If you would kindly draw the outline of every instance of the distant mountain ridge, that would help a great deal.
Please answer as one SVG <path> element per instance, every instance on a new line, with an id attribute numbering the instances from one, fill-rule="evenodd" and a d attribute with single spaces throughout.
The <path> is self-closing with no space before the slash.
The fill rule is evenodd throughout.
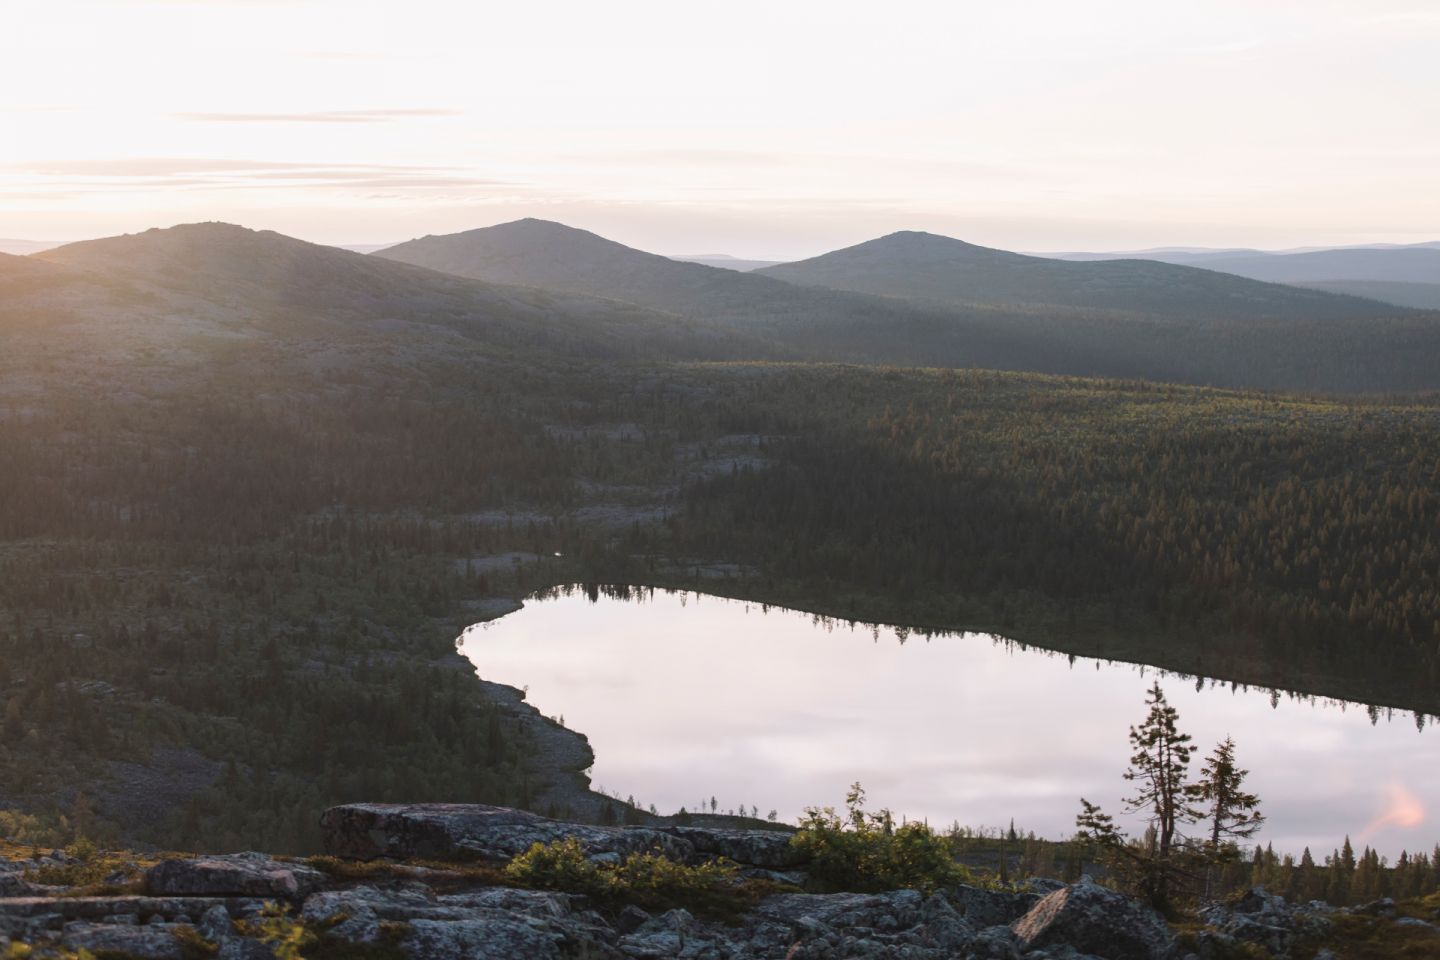
<path id="1" fill-rule="evenodd" d="M 1131 257 L 1207 269 L 1266 282 L 1282 283 L 1338 294 L 1365 297 L 1408 308 L 1440 309 L 1440 241 L 1406 245 L 1389 244 L 1287 251 L 1177 249 L 1162 248 L 1130 254 L 1076 253 L 1053 255 L 1068 261 L 1097 261 Z"/>
<path id="2" fill-rule="evenodd" d="M 929 233 L 902 231 L 814 258 L 761 270 L 759 274 L 798 283 L 869 294 L 957 305 L 977 304 L 1102 310 L 1146 315 L 1155 318 L 1200 318 L 1244 315 L 1252 318 L 1353 317 L 1371 316 L 1386 312 L 1380 305 L 1362 300 L 1226 276 L 1208 270 L 1144 260 L 1078 262 L 1055 260 L 988 248 Z"/>
<path id="3" fill-rule="evenodd" d="M 838 327 L 855 320 L 870 323 L 906 323 L 919 317 L 934 318 L 935 312 L 882 299 L 836 291 L 807 289 L 770 277 L 681 261 L 635 249 L 590 232 L 551 221 L 527 219 L 445 236 L 430 236 L 387 248 L 373 256 L 494 283 L 508 283 L 614 299 L 693 318 L 701 318 L 740 328 L 790 331 L 817 326 Z"/>
<path id="4" fill-rule="evenodd" d="M 686 359 L 756 354 L 764 349 L 751 342 L 731 348 L 741 337 L 628 304 L 493 285 L 230 224 L 205 222 L 77 243 L 23 258 L 28 267 L 64 271 L 68 285 L 0 303 L 0 320 L 53 307 L 93 334 L 121 336 L 161 346 L 204 341 L 208 350 L 216 342 L 305 344 L 307 350 L 328 351 L 329 361 L 358 360 L 351 348 L 373 349 L 391 357 L 473 353 L 478 356 L 536 352 L 583 355 L 590 358 L 679 356 Z"/>
<path id="5" fill-rule="evenodd" d="M 1143 279 L 1126 289 L 1105 264 L 1062 264 L 1061 288 L 1034 283 L 1033 258 L 922 234 L 899 235 L 867 244 L 857 265 L 854 248 L 829 257 L 853 262 L 847 280 L 903 295 L 857 293 L 671 260 L 558 224 L 525 221 L 448 237 L 429 238 L 368 256 L 226 224 L 196 224 L 74 244 L 31 257 L 0 259 L 0 331 L 12 356 L 64 357 L 102 371 L 115 358 L 154 355 L 176 359 L 172 369 L 201 370 L 213 356 L 366 380 L 414 376 L 414 369 L 541 360 L 784 360 L 1008 370 L 1287 390 L 1384 391 L 1440 389 L 1440 316 L 1392 310 L 1376 303 L 1154 263 L 1120 262 L 1126 277 Z M 954 286 L 955 263 L 991 286 L 980 293 L 995 300 L 1017 281 L 1028 299 L 1072 292 L 1079 272 L 1102 281 L 1077 288 L 1092 306 L 1038 303 L 946 303 L 940 297 L 975 296 L 974 286 Z M 1186 303 L 1165 313 L 1145 306 L 1191 288 L 1149 280 L 1178 274 L 1226 310 Z M 1124 293 L 1131 310 L 1104 309 Z"/>
<path id="6" fill-rule="evenodd" d="M 38 241 L 13 239 L 0 239 L 0 254 L 24 256 L 50 249 L 63 245 L 62 241 Z"/>
<path id="7" fill-rule="evenodd" d="M 697 263 L 718 268 L 746 272 L 778 265 L 785 261 L 751 259 L 739 258 L 727 255 L 673 255 L 669 258 L 680 261 Z"/>

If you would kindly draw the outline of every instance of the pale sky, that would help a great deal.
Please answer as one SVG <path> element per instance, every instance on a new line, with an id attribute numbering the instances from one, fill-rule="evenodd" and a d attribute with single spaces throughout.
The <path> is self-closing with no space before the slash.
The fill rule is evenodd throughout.
<path id="1" fill-rule="evenodd" d="M 1283 246 L 1440 240 L 1440 0 L 1039 0 L 674 2 L 486 2 L 482 0 L 0 0 L 0 238 L 73 239 L 216 218 L 329 243 L 391 242 L 533 216 L 564 221 L 649 250 L 778 258 L 802 257 L 900 229 L 926 229 L 985 244 L 1023 250 L 1122 249 L 1159 245 Z"/>

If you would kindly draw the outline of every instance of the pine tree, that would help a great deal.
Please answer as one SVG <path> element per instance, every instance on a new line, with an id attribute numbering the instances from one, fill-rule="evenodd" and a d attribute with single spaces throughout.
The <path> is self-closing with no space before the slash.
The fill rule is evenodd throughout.
<path id="1" fill-rule="evenodd" d="M 1149 711 L 1142 725 L 1130 729 L 1130 739 L 1134 752 L 1124 778 L 1139 786 L 1134 797 L 1126 798 L 1127 812 L 1144 812 L 1149 823 L 1144 839 L 1133 845 L 1098 806 L 1082 798 L 1082 811 L 1076 822 L 1079 829 L 1076 839 L 1098 846 L 1097 857 L 1122 880 L 1164 911 L 1170 907 L 1170 892 L 1175 880 L 1183 876 L 1184 837 L 1178 832 L 1181 825 L 1195 822 L 1203 813 L 1190 805 L 1196 788 L 1186 781 L 1192 749 L 1189 736 L 1177 731 L 1178 712 L 1169 705 L 1157 681 L 1150 689 L 1146 703 Z"/>
<path id="2" fill-rule="evenodd" d="M 1144 722 L 1130 731 L 1130 742 L 1135 751 L 1123 778 L 1139 785 L 1136 795 L 1125 800 L 1130 812 L 1145 812 L 1156 831 L 1155 855 L 1162 860 L 1169 858 L 1180 836 L 1179 829 L 1182 824 L 1195 822 L 1203 814 L 1189 805 L 1193 792 L 1187 782 L 1189 761 L 1193 752 L 1190 735 L 1178 732 L 1178 713 L 1167 701 L 1157 681 L 1152 687 L 1146 702 L 1149 712 Z"/>

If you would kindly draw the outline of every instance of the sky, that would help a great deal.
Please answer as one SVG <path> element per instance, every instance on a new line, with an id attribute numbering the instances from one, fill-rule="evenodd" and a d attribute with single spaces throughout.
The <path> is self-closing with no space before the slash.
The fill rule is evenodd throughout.
<path id="1" fill-rule="evenodd" d="M 1432 0 L 994 0 L 676 3 L 639 0 L 510 3 L 367 0 L 5 0 L 0 6 L 0 238 L 71 240 L 215 218 L 329 243 L 386 243 L 533 216 L 564 221 L 655 252 L 793 259 L 902 229 L 922 229 L 1017 250 L 1133 249 L 1161 245 L 1284 247 L 1440 240 L 1440 4 Z"/>

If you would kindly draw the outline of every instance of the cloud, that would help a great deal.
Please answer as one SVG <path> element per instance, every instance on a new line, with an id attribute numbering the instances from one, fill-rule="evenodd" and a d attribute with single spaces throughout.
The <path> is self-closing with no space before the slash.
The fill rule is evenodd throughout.
<path id="1" fill-rule="evenodd" d="M 32 177 L 37 187 L 89 192 L 124 190 L 129 192 L 162 189 L 267 190 L 310 189 L 373 191 L 491 190 L 520 187 L 516 183 L 473 175 L 462 169 L 435 166 L 264 161 L 203 158 L 128 158 L 124 159 L 37 161 L 0 168 Z"/>
<path id="2" fill-rule="evenodd" d="M 404 108 L 400 109 L 383 109 L 326 111 L 291 113 L 258 113 L 192 112 L 173 114 L 177 118 L 193 122 L 252 123 L 383 123 L 420 118 L 452 117 L 461 115 L 459 111 L 439 108 Z"/>

